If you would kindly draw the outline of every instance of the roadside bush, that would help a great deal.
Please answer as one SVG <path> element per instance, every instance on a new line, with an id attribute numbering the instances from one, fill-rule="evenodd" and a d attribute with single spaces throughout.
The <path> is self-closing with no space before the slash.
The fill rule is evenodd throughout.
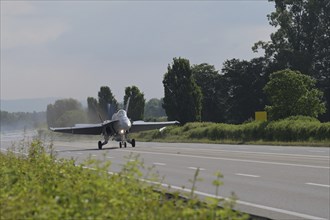
<path id="1" fill-rule="evenodd" d="M 187 142 L 206 140 L 222 142 L 237 143 L 266 141 L 287 142 L 316 142 L 324 145 L 330 141 L 330 122 L 326 123 L 322 123 L 314 118 L 306 116 L 292 116 L 282 120 L 263 122 L 253 121 L 238 125 L 218 123 L 200 123 L 196 122 L 192 123 L 188 123 L 181 127 L 179 126 L 174 126 L 164 130 L 166 135 L 161 135 L 159 133 L 154 133 L 153 138 L 147 140 L 151 140 L 158 139 L 156 140 L 189 141 Z"/>
<path id="2" fill-rule="evenodd" d="M 165 192 L 161 190 L 160 186 L 153 186 L 140 180 L 142 174 L 140 170 L 143 165 L 136 157 L 132 156 L 131 160 L 124 166 L 121 172 L 116 175 L 108 175 L 110 163 L 88 160 L 84 164 L 76 165 L 74 160 L 57 159 L 51 154 L 46 153 L 45 146 L 39 141 L 33 141 L 29 146 L 27 155 L 17 155 L 9 151 L 7 154 L 0 153 L 0 199 L 1 219 L 247 219 L 248 217 L 232 210 L 234 203 L 215 199 L 210 203 L 202 203 L 192 196 L 187 200 L 179 199 L 178 194 L 174 194 L 174 199 L 169 199 Z M 220 184 L 219 178 L 214 185 L 218 188 Z M 223 209 L 218 208 L 219 201 L 223 205 Z M 158 192 L 154 191 L 155 187 L 158 188 Z M 93 169 L 85 169 L 89 166 Z"/>
<path id="3" fill-rule="evenodd" d="M 264 122 L 259 122 L 256 121 L 252 122 L 246 123 L 241 126 L 243 134 L 242 135 L 243 137 L 241 138 L 245 141 L 249 141 L 258 140 L 259 138 L 264 139 L 264 134 L 266 123 Z"/>
<path id="4" fill-rule="evenodd" d="M 326 140 L 330 140 L 330 123 L 321 123 L 316 119 L 310 117 L 302 116 L 296 116 L 281 120 L 269 122 L 265 129 L 266 135 L 266 139 L 272 141 L 311 141 L 320 140 L 318 141 Z"/>
<path id="5" fill-rule="evenodd" d="M 328 123 L 323 123 L 317 128 L 315 128 L 316 133 L 315 136 L 317 140 L 330 140 L 330 122 L 326 122 Z"/>

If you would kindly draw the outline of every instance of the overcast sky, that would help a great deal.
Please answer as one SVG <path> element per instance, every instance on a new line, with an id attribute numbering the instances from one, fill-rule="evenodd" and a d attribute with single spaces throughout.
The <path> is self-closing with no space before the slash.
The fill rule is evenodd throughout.
<path id="1" fill-rule="evenodd" d="M 1 0 L 1 99 L 14 99 L 52 97 L 75 98 L 83 101 L 89 96 L 97 97 L 100 86 L 109 86 L 118 101 L 122 101 L 125 87 L 135 85 L 144 93 L 147 100 L 154 97 L 159 98 L 163 97 L 163 76 L 174 57 L 181 57 L 189 59 L 192 64 L 208 63 L 220 70 L 225 60 L 234 58 L 249 59 L 261 55 L 252 53 L 251 47 L 259 40 L 269 41 L 269 34 L 275 31 L 268 23 L 266 15 L 274 10 L 274 4 L 265 0 L 253 1 L 150 1 L 13 1 Z"/>

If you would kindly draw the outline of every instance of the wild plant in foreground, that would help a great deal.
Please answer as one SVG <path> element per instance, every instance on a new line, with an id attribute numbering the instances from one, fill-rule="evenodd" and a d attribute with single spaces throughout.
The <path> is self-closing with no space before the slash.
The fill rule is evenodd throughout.
<path id="1" fill-rule="evenodd" d="M 0 200 L 1 218 L 6 219 L 247 219 L 246 215 L 233 211 L 233 203 L 225 201 L 216 200 L 212 203 L 199 201 L 194 195 L 193 189 L 188 200 L 183 200 L 178 192 L 172 194 L 171 200 L 165 191 L 155 191 L 155 187 L 146 182 L 141 180 L 142 174 L 140 170 L 143 164 L 136 156 L 132 156 L 133 160 L 124 165 L 122 171 L 115 175 L 108 175 L 110 163 L 89 160 L 78 166 L 75 160 L 57 159 L 54 155 L 46 152 L 47 147 L 40 140 L 35 140 L 30 143 L 27 155 L 16 154 L 10 151 L 5 154 L 0 152 Z M 214 183 L 216 190 L 216 195 L 221 184 L 219 173 Z M 194 188 L 199 175 L 197 171 L 192 182 Z M 217 208 L 220 201 L 224 208 Z"/>

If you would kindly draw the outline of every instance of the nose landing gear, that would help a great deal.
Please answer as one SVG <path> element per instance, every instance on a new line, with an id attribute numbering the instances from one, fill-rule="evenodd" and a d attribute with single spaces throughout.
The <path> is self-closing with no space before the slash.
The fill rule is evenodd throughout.
<path id="1" fill-rule="evenodd" d="M 127 145 L 126 141 L 121 141 L 119 142 L 119 146 L 121 149 L 123 145 L 126 149 Z"/>
<path id="2" fill-rule="evenodd" d="M 128 139 L 126 143 L 126 141 L 120 141 L 119 143 L 119 147 L 122 148 L 124 146 L 125 149 L 127 146 L 127 142 L 130 143 L 132 146 L 133 147 L 135 147 L 136 144 L 135 139 L 131 139 L 133 140 L 129 140 Z"/>
<path id="3" fill-rule="evenodd" d="M 131 144 L 133 148 L 134 147 L 136 146 L 136 142 L 135 139 L 127 139 L 127 137 L 125 136 L 114 136 L 112 140 L 120 141 L 119 142 L 119 148 L 125 147 L 124 148 L 128 147 L 127 146 L 127 143 Z M 99 141 L 98 144 L 98 149 L 102 150 L 103 145 L 107 144 L 109 140 L 109 136 L 105 135 L 104 138 L 104 142 Z"/>

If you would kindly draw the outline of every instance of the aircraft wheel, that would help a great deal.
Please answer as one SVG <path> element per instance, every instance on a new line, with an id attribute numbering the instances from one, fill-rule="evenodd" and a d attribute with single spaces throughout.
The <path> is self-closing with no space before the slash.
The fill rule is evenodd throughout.
<path id="1" fill-rule="evenodd" d="M 123 143 L 119 142 L 119 147 L 122 148 L 122 144 Z"/>
<path id="2" fill-rule="evenodd" d="M 102 142 L 100 140 L 98 143 L 98 147 L 101 151 L 102 147 Z"/>
<path id="3" fill-rule="evenodd" d="M 133 148 L 134 146 L 135 148 L 135 139 L 132 139 L 131 143 Z"/>
<path id="4" fill-rule="evenodd" d="M 124 143 L 124 147 L 126 148 L 127 147 L 127 143 L 125 141 Z"/>

